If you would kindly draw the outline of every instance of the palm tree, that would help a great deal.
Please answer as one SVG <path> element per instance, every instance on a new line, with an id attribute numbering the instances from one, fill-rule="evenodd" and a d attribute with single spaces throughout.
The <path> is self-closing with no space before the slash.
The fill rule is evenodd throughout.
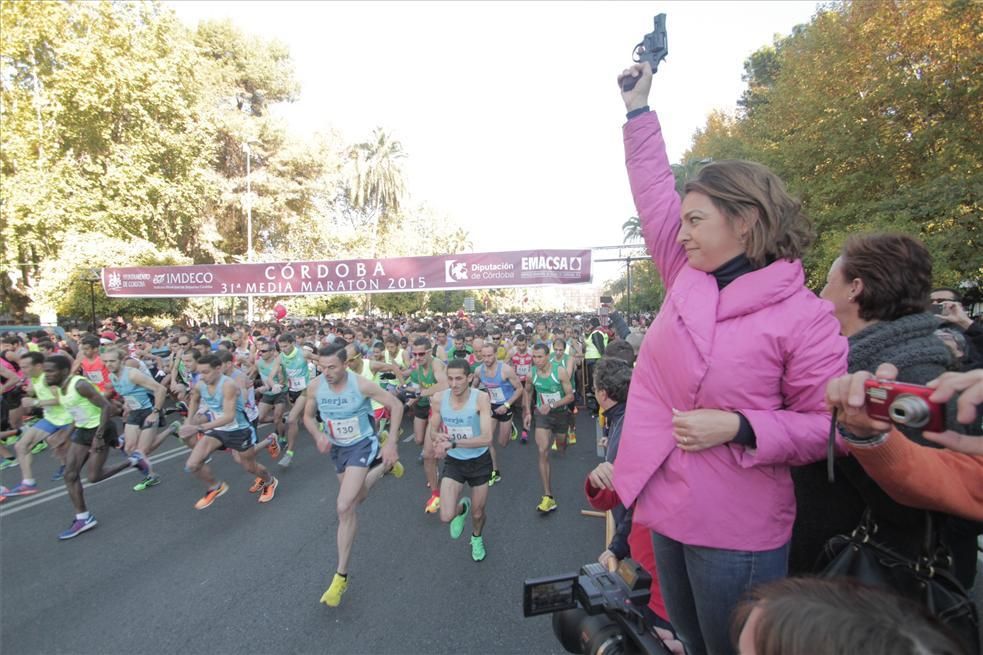
<path id="1" fill-rule="evenodd" d="M 405 194 L 405 186 L 402 162 L 406 155 L 401 143 L 394 139 L 381 128 L 373 130 L 372 140 L 354 145 L 349 152 L 348 189 L 348 199 L 354 209 L 363 212 L 373 224 L 373 234 L 378 245 L 379 236 L 387 231 L 388 219 L 399 211 Z"/>
<path id="2" fill-rule="evenodd" d="M 640 241 L 642 240 L 640 221 L 637 216 L 631 217 L 622 224 L 623 236 L 624 243 L 630 243 Z"/>

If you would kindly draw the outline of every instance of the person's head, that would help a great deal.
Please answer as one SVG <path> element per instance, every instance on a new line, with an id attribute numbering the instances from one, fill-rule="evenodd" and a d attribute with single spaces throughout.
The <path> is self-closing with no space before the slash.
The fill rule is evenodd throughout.
<path id="1" fill-rule="evenodd" d="M 755 588 L 735 612 L 732 628 L 732 639 L 741 655 L 798 655 L 802 653 L 855 653 L 867 655 L 961 655 L 965 652 L 948 634 L 945 628 L 921 606 L 886 590 L 865 586 L 850 579 L 786 578 Z"/>
<path id="2" fill-rule="evenodd" d="M 442 326 L 437 328 L 436 333 L 437 342 L 440 344 L 446 343 L 447 337 L 447 329 Z"/>
<path id="3" fill-rule="evenodd" d="M 181 360 L 187 371 L 192 372 L 196 370 L 197 363 L 202 356 L 198 350 L 194 348 L 190 348 L 181 354 Z"/>
<path id="4" fill-rule="evenodd" d="M 222 363 L 218 355 L 208 354 L 200 357 L 197 363 L 197 368 L 202 380 L 206 385 L 213 386 L 218 382 L 222 375 Z"/>
<path id="5" fill-rule="evenodd" d="M 757 163 L 739 160 L 720 160 L 704 166 L 693 179 L 685 184 L 681 210 L 681 224 L 676 240 L 685 248 L 689 265 L 703 272 L 712 272 L 733 258 L 745 253 L 754 266 L 762 267 L 778 259 L 800 260 L 813 238 L 812 230 L 799 201 L 788 194 L 782 181 L 766 167 Z"/>
<path id="6" fill-rule="evenodd" d="M 102 361 L 111 374 L 119 374 L 127 357 L 127 350 L 123 347 L 115 346 L 117 347 L 107 347 L 101 356 Z"/>
<path id="7" fill-rule="evenodd" d="M 19 364 L 22 370 L 28 377 L 33 378 L 43 373 L 43 364 L 45 360 L 45 355 L 40 352 L 29 351 L 21 356 Z"/>
<path id="8" fill-rule="evenodd" d="M 526 354 L 528 347 L 528 342 L 527 338 L 524 333 L 518 333 L 513 340 L 514 345 L 517 353 L 522 354 Z"/>
<path id="9" fill-rule="evenodd" d="M 88 359 L 92 359 L 99 355 L 100 342 L 100 338 L 93 335 L 88 335 L 83 337 L 80 343 L 80 351 L 82 355 Z"/>
<path id="10" fill-rule="evenodd" d="M 213 355 L 220 361 L 222 373 L 227 375 L 231 374 L 234 369 L 234 357 L 231 351 L 222 349 L 217 350 Z"/>
<path id="11" fill-rule="evenodd" d="M 361 351 L 356 343 L 349 343 L 346 347 L 346 363 L 348 368 L 354 372 L 361 373 L 363 366 L 363 360 Z"/>
<path id="12" fill-rule="evenodd" d="M 595 329 L 599 327 L 600 326 L 600 322 L 598 318 L 596 317 L 592 317 L 589 321 L 589 325 L 591 329 Z"/>
<path id="13" fill-rule="evenodd" d="M 338 385 L 347 377 L 348 373 L 347 361 L 348 349 L 348 343 L 343 340 L 336 340 L 335 342 L 318 350 L 318 367 L 325 378 L 331 385 Z"/>
<path id="14" fill-rule="evenodd" d="M 420 337 L 414 340 L 411 352 L 413 361 L 419 365 L 426 366 L 430 364 L 432 359 L 431 342 L 427 337 Z"/>
<path id="15" fill-rule="evenodd" d="M 281 352 L 288 356 L 293 354 L 295 339 L 296 341 L 294 334 L 290 333 L 284 333 L 279 335 L 277 339 Z"/>
<path id="16" fill-rule="evenodd" d="M 50 386 L 61 386 L 69 376 L 69 372 L 71 368 L 71 360 L 67 357 L 63 355 L 55 355 L 45 359 L 43 365 L 43 369 L 45 377 L 45 383 Z"/>
<path id="17" fill-rule="evenodd" d="M 456 358 L 449 361 L 446 367 L 446 378 L 453 395 L 459 398 L 470 393 L 471 378 L 471 367 L 467 360 Z"/>
<path id="18" fill-rule="evenodd" d="M 225 351 L 230 352 L 235 349 L 235 345 L 232 340 L 224 339 L 218 342 L 218 351 Z"/>
<path id="19" fill-rule="evenodd" d="M 180 334 L 176 339 L 176 349 L 183 352 L 191 347 L 191 338 L 185 334 Z"/>
<path id="20" fill-rule="evenodd" d="M 627 402 L 628 393 L 632 372 L 631 365 L 621 359 L 605 355 L 595 364 L 593 377 L 595 396 L 601 408 L 606 410 L 618 404 Z"/>
<path id="21" fill-rule="evenodd" d="M 614 340 L 609 343 L 605 349 L 604 356 L 609 357 L 616 358 L 626 362 L 633 367 L 636 358 L 634 349 L 629 343 L 623 340 Z"/>
<path id="22" fill-rule="evenodd" d="M 827 282 L 819 295 L 834 304 L 834 312 L 841 325 L 843 335 L 849 336 L 868 323 L 895 320 L 907 315 L 927 311 L 932 275 L 932 260 L 928 251 L 918 240 L 902 234 L 855 235 L 847 239 L 839 257 L 834 261 L 827 275 Z"/>
<path id="23" fill-rule="evenodd" d="M 490 343 L 483 345 L 480 351 L 481 360 L 487 371 L 488 370 L 493 370 L 495 367 L 497 359 L 497 347 Z"/>
<path id="24" fill-rule="evenodd" d="M 566 347 L 566 341 L 561 338 L 557 338 L 552 341 L 554 357 L 560 361 L 565 353 Z"/>
<path id="25" fill-rule="evenodd" d="M 197 350 L 201 356 L 208 355 L 211 351 L 211 343 L 208 339 L 204 338 L 200 338 L 195 341 L 193 345 L 193 349 Z"/>
<path id="26" fill-rule="evenodd" d="M 544 343 L 536 343 L 532 349 L 532 356 L 533 364 L 538 368 L 542 370 L 548 365 L 549 353 L 549 347 Z"/>
<path id="27" fill-rule="evenodd" d="M 502 333 L 500 329 L 494 326 L 488 331 L 488 342 L 492 344 L 497 347 L 501 343 L 502 337 Z"/>
<path id="28" fill-rule="evenodd" d="M 934 288 L 930 293 L 930 300 L 932 303 L 953 302 L 961 302 L 961 296 L 957 290 L 947 287 Z"/>
<path id="29" fill-rule="evenodd" d="M 453 339 L 453 343 L 455 348 L 460 350 L 465 348 L 466 340 L 466 336 L 463 330 L 456 330 Z"/>
<path id="30" fill-rule="evenodd" d="M 58 349 L 57 345 L 51 341 L 47 340 L 42 340 L 37 343 L 38 349 L 46 355 L 51 355 L 57 353 Z"/>
<path id="31" fill-rule="evenodd" d="M 385 350 L 393 357 L 397 356 L 399 352 L 399 343 L 398 339 L 394 336 L 387 336 L 384 340 Z"/>

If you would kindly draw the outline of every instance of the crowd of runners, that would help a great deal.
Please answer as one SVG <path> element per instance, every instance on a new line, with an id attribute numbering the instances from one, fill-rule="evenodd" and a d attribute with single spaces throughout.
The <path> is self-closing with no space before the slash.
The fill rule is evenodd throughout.
<path id="1" fill-rule="evenodd" d="M 320 601 L 336 607 L 347 587 L 348 564 L 357 525 L 356 509 L 383 476 L 403 477 L 404 469 L 398 449 L 405 416 L 417 448 L 408 456 L 422 462 L 429 491 L 421 508 L 448 523 L 451 536 L 459 539 L 470 519 L 471 558 L 478 563 L 486 554 L 482 533 L 488 489 L 504 479 L 499 453 L 513 442 L 535 445 L 543 493 L 534 509 L 546 515 L 558 508 L 551 486 L 550 456 L 576 443 L 574 415 L 591 399 L 590 372 L 607 348 L 635 351 L 595 317 L 445 317 L 427 319 L 357 318 L 345 321 L 312 320 L 253 324 L 178 326 L 159 331 L 107 320 L 95 334 L 72 329 L 60 340 L 53 331 L 7 334 L 0 339 L 0 382 L 3 394 L 2 468 L 20 467 L 20 483 L 0 489 L 0 501 L 39 493 L 31 458 L 48 449 L 60 463 L 53 480 L 63 480 L 75 512 L 71 525 L 57 537 L 70 540 L 98 525 L 86 503 L 82 481 L 97 482 L 134 466 L 142 476 L 132 491 L 146 493 L 162 481 L 148 458 L 173 437 L 189 450 L 184 470 L 198 479 L 204 493 L 193 508 L 204 511 L 230 489 L 209 465 L 214 453 L 225 450 L 244 469 L 259 503 L 273 501 L 279 482 L 275 473 L 292 465 L 301 423 L 322 453 L 328 453 L 338 476 L 337 571 Z M 618 324 L 633 341 L 643 328 L 630 329 L 616 313 Z M 125 457 L 109 458 L 115 448 Z"/>

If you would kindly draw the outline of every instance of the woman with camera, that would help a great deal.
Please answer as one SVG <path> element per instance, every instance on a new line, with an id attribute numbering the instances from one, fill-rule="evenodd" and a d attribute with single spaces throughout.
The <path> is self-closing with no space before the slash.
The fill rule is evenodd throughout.
<path id="1" fill-rule="evenodd" d="M 805 287 L 801 258 L 812 236 L 799 202 L 788 195 L 781 180 L 762 165 L 740 161 L 713 162 L 686 185 L 683 200 L 677 195 L 658 118 L 646 105 L 653 75 L 647 62 L 625 71 L 618 79 L 638 78 L 633 89 L 621 92 L 629 115 L 624 131 L 627 170 L 645 241 L 666 288 L 666 300 L 642 342 L 630 391 L 613 483 L 625 506 L 635 505 L 634 521 L 651 529 L 661 588 L 672 624 L 691 655 L 733 652 L 727 628 L 731 612 L 749 587 L 785 576 L 795 506 L 789 467 L 822 458 L 830 419 L 822 398 L 825 381 L 845 371 L 846 345 L 830 307 Z"/>
<path id="2" fill-rule="evenodd" d="M 952 363 L 951 351 L 934 334 L 939 322 L 928 310 L 933 265 L 927 249 L 915 239 L 901 234 L 874 234 L 850 237 L 830 269 L 821 296 L 833 303 L 841 328 L 850 345 L 848 372 L 875 371 L 883 361 L 898 367 L 898 381 L 923 385 L 945 373 Z M 828 482 L 825 462 L 794 470 L 798 513 L 793 535 L 790 569 L 793 573 L 813 573 L 827 541 L 838 534 L 848 534 L 856 528 L 868 507 L 879 529 L 879 541 L 916 557 L 924 535 L 924 512 L 895 503 L 851 456 L 837 459 L 838 476 L 834 483 Z M 956 560 L 956 577 L 970 587 L 975 571 L 975 541 L 970 528 L 955 520 L 946 526 L 947 542 Z M 919 429 L 899 426 L 905 436 L 918 444 L 932 446 Z M 950 428 L 965 431 L 957 425 L 954 398 L 947 414 Z"/>

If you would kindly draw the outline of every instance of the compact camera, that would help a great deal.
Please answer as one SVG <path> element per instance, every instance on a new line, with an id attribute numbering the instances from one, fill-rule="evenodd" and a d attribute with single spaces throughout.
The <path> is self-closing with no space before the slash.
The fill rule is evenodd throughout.
<path id="1" fill-rule="evenodd" d="M 523 610 L 526 617 L 552 613 L 553 630 L 561 645 L 570 653 L 590 655 L 639 654 L 657 654 L 670 652 L 654 630 L 654 615 L 647 606 L 650 597 L 651 575 L 634 560 L 627 558 L 621 561 L 616 572 L 611 572 L 599 563 L 585 564 L 578 573 L 525 580 L 523 592 Z"/>
<path id="2" fill-rule="evenodd" d="M 876 379 L 865 381 L 866 400 L 865 405 L 866 413 L 871 418 L 925 431 L 940 432 L 946 430 L 945 405 L 928 400 L 934 389 L 920 385 Z"/>

